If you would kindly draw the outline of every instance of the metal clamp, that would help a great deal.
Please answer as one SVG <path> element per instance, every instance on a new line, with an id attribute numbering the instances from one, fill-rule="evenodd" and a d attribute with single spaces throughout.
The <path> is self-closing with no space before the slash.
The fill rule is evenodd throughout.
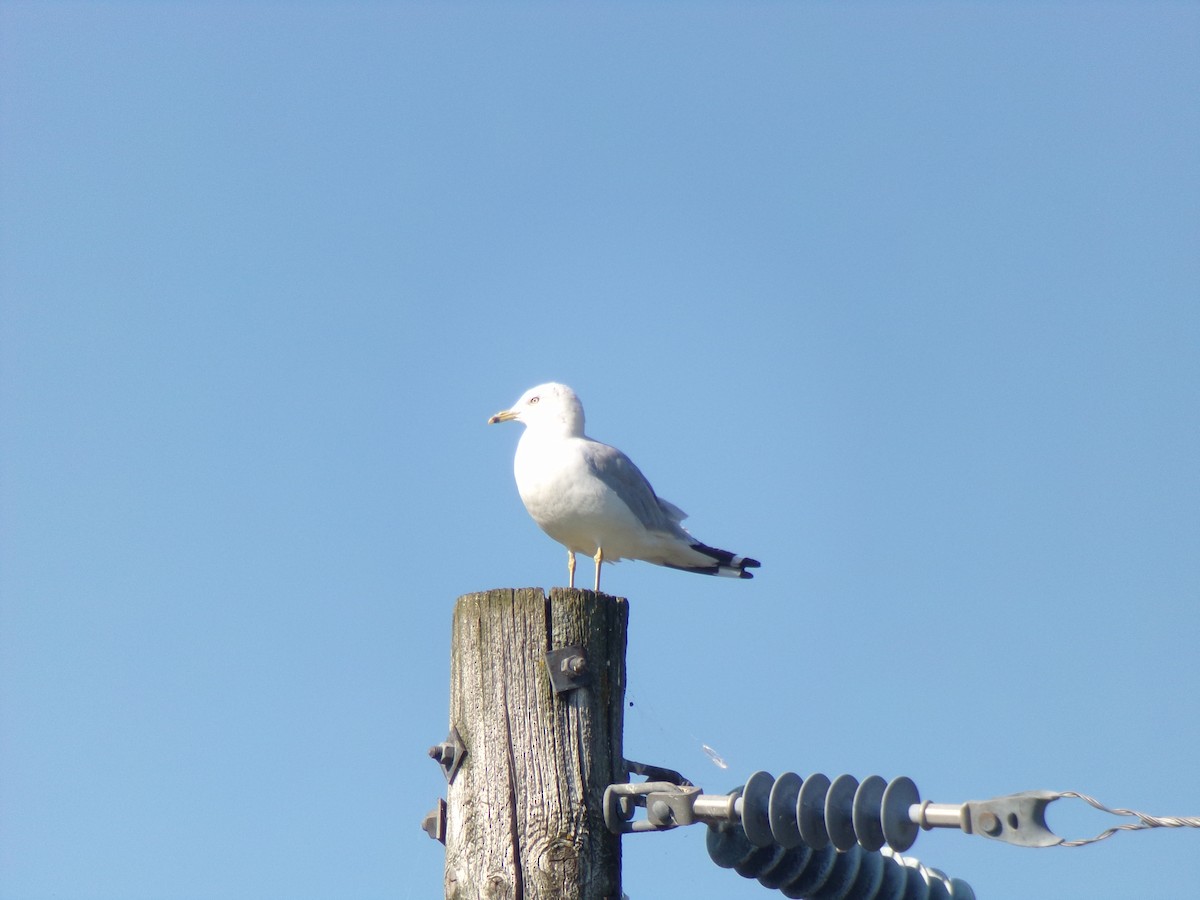
<path id="1" fill-rule="evenodd" d="M 680 825 L 689 825 L 697 821 L 695 811 L 696 800 L 702 792 L 699 787 L 678 785 L 664 781 L 609 785 L 606 789 L 603 800 L 603 811 L 606 825 L 613 834 L 668 830 Z M 637 806 L 646 807 L 646 819 L 631 821 Z"/>
<path id="2" fill-rule="evenodd" d="M 1060 845 L 1064 840 L 1049 829 L 1045 817 L 1046 806 L 1063 795 L 1055 792 L 1041 790 L 1023 792 L 982 801 L 972 801 L 962 804 L 935 804 L 927 801 L 913 806 L 910 810 L 912 821 L 925 831 L 937 827 L 958 828 L 968 834 L 975 834 L 1019 846 L 1034 847 L 1046 847 Z"/>

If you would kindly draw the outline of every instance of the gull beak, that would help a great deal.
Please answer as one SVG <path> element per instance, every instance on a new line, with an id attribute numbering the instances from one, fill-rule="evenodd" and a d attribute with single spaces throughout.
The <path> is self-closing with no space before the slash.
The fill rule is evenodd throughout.
<path id="1" fill-rule="evenodd" d="M 516 420 L 520 413 L 510 409 L 499 412 L 488 419 L 487 424 L 494 424 L 507 421 Z"/>

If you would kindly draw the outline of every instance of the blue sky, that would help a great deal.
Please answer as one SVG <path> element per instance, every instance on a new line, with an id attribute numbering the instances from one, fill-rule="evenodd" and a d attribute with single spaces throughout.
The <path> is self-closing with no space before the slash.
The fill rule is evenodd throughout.
<path id="1" fill-rule="evenodd" d="M 445 785 L 425 750 L 447 733 L 450 613 L 459 594 L 495 587 L 563 584 L 566 554 L 527 519 L 510 473 L 519 427 L 483 424 L 537 382 L 564 380 L 583 397 L 591 436 L 624 448 L 703 540 L 762 560 L 754 582 L 701 578 L 629 561 L 605 570 L 605 589 L 630 599 L 628 756 L 680 769 L 710 791 L 727 791 L 756 770 L 912 776 L 927 799 L 953 803 L 1033 788 L 1072 789 L 1155 814 L 1198 815 L 1200 572 L 1200 13 L 1194 3 L 6 4 L 0 22 L 0 898 L 427 898 L 441 895 L 442 852 L 418 827 Z M 911 854 L 971 883 L 981 898 L 1182 896 L 1200 880 L 1199 834 L 1157 830 L 1083 849 L 1023 850 L 956 833 L 921 834 Z M 633 899 L 766 897 L 766 889 L 710 864 L 700 828 L 625 839 L 625 889 Z M 1110 824 L 1059 802 L 1050 821 L 1075 838 Z"/>

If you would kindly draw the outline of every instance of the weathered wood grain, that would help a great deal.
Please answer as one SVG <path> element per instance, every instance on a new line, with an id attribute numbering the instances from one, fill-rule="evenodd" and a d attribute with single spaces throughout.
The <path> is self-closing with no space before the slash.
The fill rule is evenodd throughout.
<path id="1" fill-rule="evenodd" d="M 602 795 L 607 784 L 625 780 L 622 741 L 628 607 L 625 600 L 584 590 L 552 589 L 549 596 L 536 589 L 498 589 L 459 597 L 453 616 L 450 722 L 459 729 L 467 749 L 465 761 L 449 788 L 446 842 L 445 897 L 449 900 L 499 900 L 605 900 L 620 897 L 620 842 L 603 826 Z M 544 662 L 545 651 L 571 645 L 583 646 L 591 681 L 586 687 L 555 695 Z"/>

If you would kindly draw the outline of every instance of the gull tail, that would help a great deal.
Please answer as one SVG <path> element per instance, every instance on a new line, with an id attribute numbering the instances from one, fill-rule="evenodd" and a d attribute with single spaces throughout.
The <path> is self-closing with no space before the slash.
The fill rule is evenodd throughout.
<path id="1" fill-rule="evenodd" d="M 673 565 L 667 562 L 668 567 L 701 574 L 750 579 L 754 575 L 746 569 L 760 567 L 760 561 L 696 542 L 691 544 L 691 549 L 713 559 L 714 565 Z"/>

